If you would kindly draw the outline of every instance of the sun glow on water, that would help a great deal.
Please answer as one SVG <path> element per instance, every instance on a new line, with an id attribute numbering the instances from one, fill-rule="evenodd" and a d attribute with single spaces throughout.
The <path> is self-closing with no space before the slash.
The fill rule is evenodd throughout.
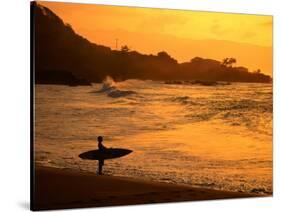
<path id="1" fill-rule="evenodd" d="M 272 192 L 272 84 L 260 84 L 234 83 L 230 85 L 207 86 L 193 85 L 169 85 L 162 82 L 131 80 L 118 83 L 98 84 L 91 86 L 72 87 L 49 85 L 36 85 L 36 97 L 35 150 L 36 162 L 48 166 L 64 167 L 96 172 L 96 162 L 79 160 L 78 155 L 82 152 L 97 148 L 96 138 L 99 134 L 104 136 L 106 146 L 133 149 L 133 153 L 123 158 L 105 161 L 105 174 L 151 179 L 159 181 L 235 191 L 259 192 L 261 193 Z"/>

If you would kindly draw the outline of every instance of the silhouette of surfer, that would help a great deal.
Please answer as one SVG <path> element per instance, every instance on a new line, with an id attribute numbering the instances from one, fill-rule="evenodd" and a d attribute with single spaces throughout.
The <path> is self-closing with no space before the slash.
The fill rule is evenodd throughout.
<path id="1" fill-rule="evenodd" d="M 132 150 L 120 148 L 110 148 L 106 147 L 102 144 L 103 140 L 103 138 L 102 136 L 98 136 L 97 139 L 98 145 L 98 149 L 87 151 L 80 154 L 79 153 L 79 158 L 83 159 L 84 160 L 98 160 L 98 164 L 97 173 L 98 175 L 102 175 L 102 169 L 104 165 L 104 160 L 109 159 L 113 159 L 122 157 L 127 155 L 134 151 L 132 151 Z"/>
<path id="2" fill-rule="evenodd" d="M 107 150 L 109 148 L 107 148 L 102 144 L 103 140 L 103 137 L 102 136 L 98 136 L 97 139 L 98 143 L 98 147 L 99 151 L 103 152 Z M 104 164 L 104 159 L 100 159 L 99 161 L 98 172 L 99 175 L 102 175 L 102 168 Z"/>

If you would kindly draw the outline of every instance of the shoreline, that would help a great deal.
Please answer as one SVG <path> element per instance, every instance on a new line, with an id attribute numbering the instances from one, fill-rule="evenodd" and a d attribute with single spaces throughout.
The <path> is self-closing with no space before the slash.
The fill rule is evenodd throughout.
<path id="1" fill-rule="evenodd" d="M 255 197 L 267 197 L 273 195 L 264 195 L 248 193 L 236 192 L 208 189 L 196 187 L 144 180 L 132 178 L 112 176 L 103 175 L 99 176 L 93 173 L 87 172 L 80 172 L 76 170 L 46 167 L 36 164 L 34 174 L 34 210 L 61 209 L 73 208 L 94 207 L 116 206 L 127 205 L 162 203 L 174 202 L 193 201 L 206 200 Z"/>

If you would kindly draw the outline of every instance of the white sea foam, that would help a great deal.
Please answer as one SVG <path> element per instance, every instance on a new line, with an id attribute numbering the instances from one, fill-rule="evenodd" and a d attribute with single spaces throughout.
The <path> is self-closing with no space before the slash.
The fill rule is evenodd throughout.
<path id="1" fill-rule="evenodd" d="M 116 82 L 109 76 L 107 76 L 103 82 L 102 84 L 102 88 L 96 92 L 105 93 L 110 97 L 115 98 L 124 97 L 129 95 L 136 94 L 136 92 L 135 91 L 127 90 L 123 90 L 119 89 L 120 85 L 120 84 Z M 124 87 L 124 83 L 123 81 L 123 85 Z"/>

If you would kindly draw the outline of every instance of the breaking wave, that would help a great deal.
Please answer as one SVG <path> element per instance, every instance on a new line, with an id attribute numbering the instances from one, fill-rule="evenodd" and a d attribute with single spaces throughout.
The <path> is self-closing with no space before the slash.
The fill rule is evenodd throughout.
<path id="1" fill-rule="evenodd" d="M 100 93 L 106 93 L 107 95 L 108 96 L 114 98 L 124 97 L 129 95 L 136 94 L 136 92 L 135 91 L 127 90 L 121 90 L 119 87 L 119 83 L 115 82 L 110 76 L 107 76 L 103 82 L 102 88 L 97 92 Z"/>

